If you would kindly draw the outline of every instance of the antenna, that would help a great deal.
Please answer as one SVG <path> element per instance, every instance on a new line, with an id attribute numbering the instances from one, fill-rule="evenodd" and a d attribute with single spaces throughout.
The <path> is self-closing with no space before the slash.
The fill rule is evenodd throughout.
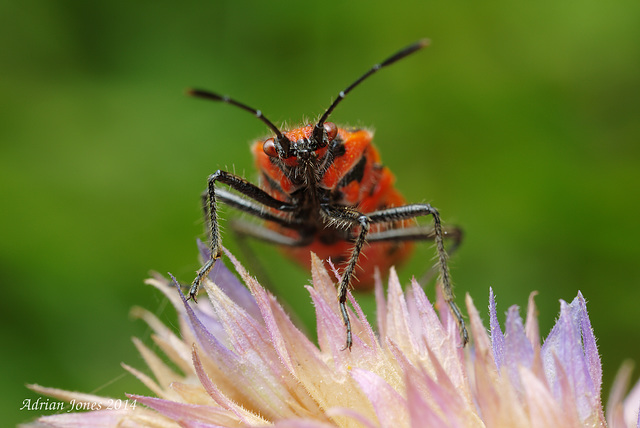
<path id="1" fill-rule="evenodd" d="M 313 137 L 316 141 L 321 142 L 324 128 L 323 126 L 325 122 L 339 103 L 345 98 L 348 93 L 373 74 L 382 68 L 394 63 L 430 44 L 430 39 L 422 39 L 401 50 L 380 63 L 376 64 L 368 71 L 360 77 L 345 89 L 339 93 L 337 97 L 323 115 L 315 126 L 313 133 Z"/>
<path id="2" fill-rule="evenodd" d="M 290 140 L 269 120 L 262 114 L 261 110 L 254 109 L 227 96 L 220 95 L 209 91 L 196 89 L 188 89 L 186 94 L 193 96 L 214 101 L 222 102 L 233 105 L 251 113 L 273 130 L 276 135 L 276 139 L 281 145 L 284 153 L 289 153 L 290 145 Z"/>

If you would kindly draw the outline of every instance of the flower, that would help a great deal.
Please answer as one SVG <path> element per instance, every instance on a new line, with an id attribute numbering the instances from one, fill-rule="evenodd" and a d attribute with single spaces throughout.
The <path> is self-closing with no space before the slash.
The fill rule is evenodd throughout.
<path id="1" fill-rule="evenodd" d="M 37 423 L 46 426 L 257 427 L 266 426 L 311 428 L 364 426 L 372 427 L 639 427 L 640 382 L 625 399 L 631 368 L 626 364 L 617 377 L 605 417 L 601 397 L 601 364 L 584 297 L 580 294 L 570 303 L 561 301 L 559 318 L 548 337 L 541 344 L 533 292 L 530 297 L 524 322 L 516 305 L 508 309 L 504 331 L 499 325 L 495 295 L 490 291 L 489 317 L 490 331 L 486 329 L 470 296 L 466 297 L 472 344 L 462 349 L 456 323 L 439 293 L 434 306 L 445 309 L 437 312 L 415 280 L 405 293 L 392 268 L 385 299 L 379 274 L 376 279 L 377 334 L 353 297 L 349 294 L 354 341 L 351 351 L 343 350 L 344 326 L 339 312 L 334 282 L 317 256 L 312 259 L 312 285 L 307 287 L 316 310 L 318 341 L 317 346 L 295 326 L 273 295 L 260 286 L 232 255 L 228 255 L 246 287 L 219 261 L 204 286 L 210 298 L 190 305 L 174 282 L 158 276 L 147 281 L 165 294 L 179 313 L 180 337 L 148 311 L 136 308 L 133 313 L 147 322 L 154 332 L 153 341 L 171 362 L 171 366 L 139 340 L 134 341 L 154 377 L 126 365 L 122 365 L 152 391 L 156 397 L 129 394 L 126 408 L 105 410 L 107 398 L 31 385 L 32 390 L 66 401 L 100 404 L 102 409 L 79 413 L 66 413 L 41 417 Z"/>

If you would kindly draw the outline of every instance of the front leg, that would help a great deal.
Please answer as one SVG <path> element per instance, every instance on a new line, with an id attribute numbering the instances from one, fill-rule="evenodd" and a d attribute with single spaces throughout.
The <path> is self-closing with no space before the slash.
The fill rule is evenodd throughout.
<path id="1" fill-rule="evenodd" d="M 344 225 L 349 227 L 353 225 L 360 225 L 360 231 L 357 237 L 347 266 L 342 274 L 342 278 L 338 288 L 338 298 L 341 314 L 346 330 L 346 343 L 343 350 L 348 349 L 350 350 L 353 343 L 351 325 L 347 308 L 347 293 L 363 246 L 369 231 L 371 221 L 369 217 L 351 208 L 344 207 L 327 206 L 323 208 L 325 215 L 329 216 L 329 221 Z"/>
<path id="2" fill-rule="evenodd" d="M 222 256 L 220 231 L 217 213 L 217 206 L 215 184 L 219 182 L 226 184 L 234 190 L 258 203 L 284 212 L 290 212 L 294 210 L 295 206 L 286 202 L 279 201 L 268 194 L 257 186 L 247 181 L 240 177 L 222 170 L 218 170 L 208 178 L 208 185 L 206 193 L 206 198 L 203 197 L 203 203 L 204 209 L 208 217 L 207 223 L 209 230 L 210 258 L 198 271 L 196 276 L 190 288 L 188 298 L 197 301 L 197 296 L 200 285 L 213 267 L 216 260 Z M 256 215 L 257 209 L 253 212 L 246 210 L 251 214 Z"/>

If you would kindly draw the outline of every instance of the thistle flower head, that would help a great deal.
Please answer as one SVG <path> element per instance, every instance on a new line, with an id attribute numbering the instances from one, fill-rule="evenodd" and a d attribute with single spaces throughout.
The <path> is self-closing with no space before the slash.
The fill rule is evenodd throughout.
<path id="1" fill-rule="evenodd" d="M 462 349 L 456 324 L 441 296 L 437 296 L 435 307 L 444 309 L 437 312 L 415 280 L 404 293 L 393 269 L 385 297 L 379 277 L 376 282 L 377 332 L 373 328 L 353 297 L 349 295 L 354 341 L 351 352 L 343 350 L 344 326 L 338 309 L 335 284 L 319 259 L 312 257 L 312 285 L 307 287 L 316 310 L 318 345 L 310 341 L 294 324 L 274 297 L 257 283 L 233 257 L 229 256 L 246 287 L 219 261 L 204 285 L 210 299 L 200 299 L 197 305 L 189 304 L 173 281 L 157 277 L 147 281 L 165 294 L 179 313 L 180 335 L 175 334 L 150 312 L 136 308 L 135 314 L 146 321 L 154 332 L 153 342 L 166 355 L 162 358 L 137 339 L 135 343 L 153 376 L 123 365 L 156 395 L 152 396 L 126 395 L 138 406 L 117 410 L 104 410 L 44 416 L 37 423 L 51 426 L 257 427 L 265 426 L 313 428 L 330 427 L 605 427 L 639 427 L 638 410 L 640 403 L 640 383 L 624 398 L 631 368 L 625 366 L 618 377 L 605 417 L 601 399 L 601 363 L 583 297 L 580 293 L 571 303 L 561 302 L 559 319 L 542 345 L 532 293 L 524 322 L 515 306 L 508 309 L 504 330 L 500 327 L 495 295 L 490 294 L 488 333 L 470 296 L 466 300 L 471 329 L 472 345 Z M 65 400 L 105 403 L 106 398 L 31 385 L 35 391 Z"/>

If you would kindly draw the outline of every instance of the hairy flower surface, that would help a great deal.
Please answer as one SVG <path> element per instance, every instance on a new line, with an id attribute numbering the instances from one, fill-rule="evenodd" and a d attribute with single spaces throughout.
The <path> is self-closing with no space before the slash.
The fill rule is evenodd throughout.
<path id="1" fill-rule="evenodd" d="M 204 285 L 210 299 L 201 298 L 197 305 L 188 303 L 173 281 L 157 277 L 147 282 L 163 291 L 179 313 L 180 337 L 159 321 L 152 313 L 138 308 L 134 312 L 152 327 L 154 344 L 165 354 L 164 360 L 138 340 L 134 341 L 153 376 L 124 365 L 126 369 L 143 382 L 156 396 L 126 395 L 136 406 L 118 410 L 100 410 L 44 416 L 36 422 L 42 426 L 260 427 L 264 426 L 314 428 L 338 427 L 639 427 L 640 383 L 624 398 L 631 374 L 630 365 L 623 366 L 615 383 L 605 418 L 601 398 L 601 364 L 584 299 L 580 293 L 571 303 L 561 302 L 559 319 L 542 345 L 532 293 L 524 322 L 515 306 L 508 309 L 504 330 L 500 327 L 494 294 L 490 295 L 488 332 L 470 297 L 466 297 L 471 329 L 472 345 L 462 348 L 457 326 L 440 294 L 436 302 L 437 312 L 415 280 L 405 293 L 392 269 L 385 299 L 380 278 L 376 280 L 377 333 L 373 329 L 355 300 L 349 294 L 354 341 L 351 351 L 342 350 L 345 330 L 338 308 L 335 284 L 319 259 L 312 257 L 312 285 L 307 287 L 316 310 L 318 345 L 310 341 L 294 324 L 273 296 L 258 284 L 233 257 L 229 256 L 246 287 L 218 261 Z M 66 401 L 107 404 L 107 398 L 31 385 L 35 391 Z"/>

